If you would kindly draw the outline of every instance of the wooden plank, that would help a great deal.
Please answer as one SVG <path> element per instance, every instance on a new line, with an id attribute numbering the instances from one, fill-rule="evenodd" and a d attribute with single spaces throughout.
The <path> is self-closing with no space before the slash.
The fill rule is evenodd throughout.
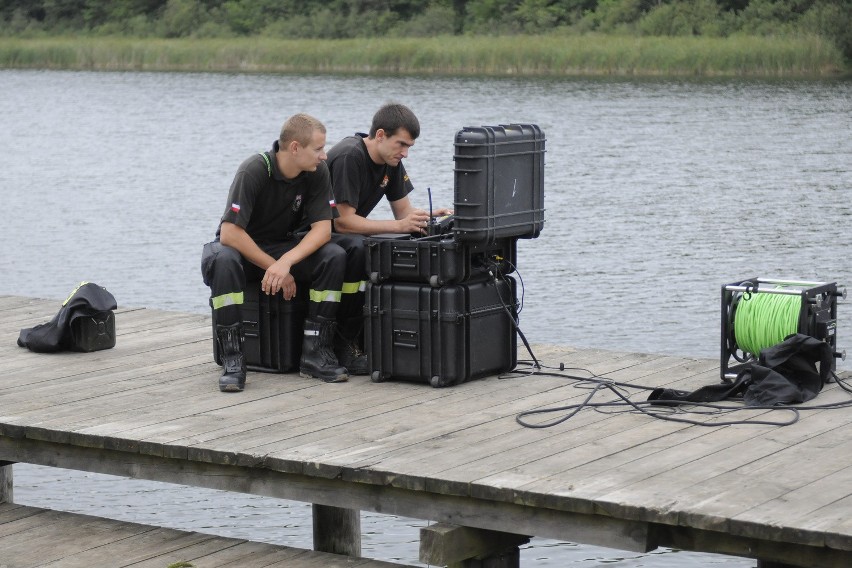
<path id="1" fill-rule="evenodd" d="M 18 381 L 18 386 L 26 386 L 32 395 L 29 399 L 20 401 L 15 406 L 16 416 L 22 416 L 24 412 L 31 411 L 41 412 L 45 407 L 82 400 L 114 392 L 145 388 L 148 380 L 156 380 L 160 374 L 171 371 L 201 372 L 214 373 L 217 367 L 212 366 L 210 357 L 199 353 L 191 348 L 183 352 L 173 352 L 171 357 L 156 360 L 144 353 L 133 357 L 124 358 L 110 369 L 83 370 L 72 376 L 55 376 L 34 373 Z M 15 391 L 0 392 L 0 402 L 19 397 Z"/>
<path id="2" fill-rule="evenodd" d="M 348 509 L 337 507 L 314 504 L 312 508 L 313 530 L 313 545 L 315 550 L 350 556 L 361 556 L 361 533 L 360 512 L 356 509 Z"/>
<path id="3" fill-rule="evenodd" d="M 830 473 L 823 471 L 823 476 L 806 484 L 756 506 L 738 515 L 733 520 L 743 527 L 742 532 L 745 536 L 764 539 L 779 535 L 782 540 L 796 543 L 806 541 L 814 541 L 814 536 L 806 539 L 801 535 L 825 523 L 827 519 L 832 519 L 829 523 L 830 528 L 835 528 L 840 523 L 845 522 L 847 517 L 838 518 L 838 513 L 843 511 L 843 501 L 849 499 L 852 485 L 852 468 L 847 467 Z M 838 548 L 849 546 L 835 540 L 826 545 Z M 821 463 L 815 463 L 812 467 L 821 468 Z"/>
<path id="4" fill-rule="evenodd" d="M 362 408 L 348 418 L 328 424 L 327 419 L 320 430 L 310 423 L 302 422 L 297 427 L 272 431 L 268 435 L 254 438 L 258 445 L 248 445 L 246 449 L 255 454 L 267 455 L 275 463 L 293 461 L 303 462 L 314 468 L 316 475 L 337 477 L 339 470 L 336 466 L 326 471 L 324 467 L 325 462 L 314 461 L 314 455 L 337 451 L 349 451 L 357 445 L 360 450 L 366 444 L 368 452 L 377 446 L 374 440 L 384 439 L 387 434 L 405 438 L 415 431 L 419 435 L 433 436 L 454 427 L 452 421 L 441 421 L 438 413 L 451 413 L 454 407 L 457 415 L 477 413 L 502 397 L 515 397 L 509 385 L 497 384 L 488 389 L 489 397 L 471 396 L 472 391 L 481 393 L 485 385 L 481 384 L 455 389 L 440 389 L 433 393 L 431 387 L 399 386 L 390 388 L 407 390 L 413 394 L 406 398 L 398 398 L 394 401 Z M 241 442 L 246 437 L 240 434 L 205 442 L 206 447 L 223 447 L 244 446 Z"/>
<path id="5" fill-rule="evenodd" d="M 336 426 L 350 424 L 362 416 L 361 404 L 366 405 L 370 412 L 380 412 L 386 407 L 412 403 L 410 391 L 398 390 L 394 392 L 372 388 L 362 380 L 352 380 L 346 385 L 325 385 L 313 380 L 283 375 L 278 381 L 290 381 L 293 387 L 282 396 L 269 396 L 252 402 L 249 409 L 245 405 L 211 413 L 180 418 L 174 421 L 142 425 L 126 433 L 142 439 L 147 443 L 161 442 L 167 446 L 181 446 L 189 451 L 204 452 L 216 439 L 231 448 L 239 447 L 253 455 L 260 454 L 256 447 L 240 445 L 238 438 L 258 443 L 270 438 L 279 441 L 307 432 L 311 433 L 328 429 L 328 416 L 334 416 Z M 322 390 L 324 396 L 317 398 L 316 390 Z M 277 393 L 282 387 L 274 386 Z"/>
<path id="6" fill-rule="evenodd" d="M 541 430 L 517 428 L 513 421 L 505 421 L 508 432 L 493 440 L 490 445 L 482 441 L 476 441 L 476 449 L 465 453 L 476 459 L 460 461 L 456 464 L 441 462 L 437 465 L 442 468 L 435 474 L 440 476 L 440 481 L 436 481 L 431 488 L 442 492 L 449 480 L 467 485 L 487 476 L 519 467 L 553 456 L 558 463 L 574 466 L 583 458 L 575 452 L 577 448 L 590 441 L 610 434 L 628 431 L 633 427 L 642 427 L 648 420 L 634 420 L 629 424 L 608 414 L 586 411 L 555 427 Z M 585 389 L 568 389 L 575 392 L 570 396 L 559 397 L 567 403 L 579 402 L 590 392 Z M 684 374 L 691 374 L 701 369 L 690 363 L 670 368 L 673 376 L 675 369 Z M 508 416 L 514 416 L 515 412 L 548 405 L 539 403 L 530 407 L 514 409 Z M 583 432 L 590 427 L 594 428 L 595 436 L 591 437 Z M 662 426 L 662 431 L 668 431 L 672 426 Z M 658 437 L 657 432 L 650 437 Z M 577 434 L 566 438 L 571 433 Z"/>
<path id="7" fill-rule="evenodd" d="M 710 500 L 720 492 L 714 481 L 717 477 L 753 461 L 761 456 L 767 456 L 784 449 L 787 445 L 762 438 L 761 434 L 778 428 L 757 426 L 717 429 L 680 426 L 683 433 L 654 440 L 652 436 L 634 446 L 629 436 L 621 433 L 601 444 L 591 442 L 589 447 L 595 452 L 585 458 L 575 452 L 576 466 L 560 472 L 552 468 L 550 474 L 524 484 L 519 488 L 524 502 L 542 505 L 563 493 L 572 498 L 598 502 L 613 514 L 626 513 L 626 508 L 635 511 L 642 504 L 643 519 L 670 523 L 672 514 L 681 519 L 684 507 L 699 498 L 694 492 L 696 487 L 704 488 Z M 819 421 L 811 421 L 812 428 L 800 430 L 800 440 L 804 441 L 826 427 Z M 665 424 L 650 425 L 651 431 L 667 429 Z M 480 482 L 487 486 L 495 483 L 496 479 L 485 478 Z M 669 522 L 657 516 L 664 513 L 668 514 Z"/>
<path id="8" fill-rule="evenodd" d="M 764 541 L 733 536 L 723 533 L 672 526 L 659 526 L 657 533 L 660 544 L 678 549 L 732 555 L 763 560 L 757 566 L 762 566 L 764 561 L 782 562 L 786 567 L 799 566 L 805 568 L 847 568 L 850 562 L 849 555 L 824 547 L 811 547 L 778 541 Z"/>
<path id="9" fill-rule="evenodd" d="M 162 404 L 174 404 L 175 392 L 179 392 L 193 384 L 206 375 L 205 368 L 193 368 L 195 374 L 188 374 L 185 370 L 180 368 L 155 375 L 147 381 L 140 377 L 128 388 L 106 389 L 102 392 L 98 387 L 80 392 L 67 403 L 49 399 L 47 406 L 28 409 L 15 416 L 15 422 L 26 431 L 28 436 L 47 436 L 51 439 L 67 439 L 74 434 L 75 430 L 85 425 L 104 420 L 106 417 L 124 412 L 138 412 L 142 409 Z M 67 388 L 74 392 L 74 381 L 70 381 Z M 78 436 L 81 442 L 87 441 L 85 436 Z"/>
<path id="10" fill-rule="evenodd" d="M 12 462 L 0 461 L 0 503 L 10 503 L 14 501 L 13 497 L 14 493 L 13 488 L 13 471 Z"/>
<path id="11" fill-rule="evenodd" d="M 276 545 L 156 527 L 77 514 L 4 504 L 0 508 L 0 548 L 3 552 L 2 561 L 9 566 L 28 566 L 55 563 L 66 568 L 89 568 L 93 566 L 109 566 L 118 568 L 127 566 L 161 568 L 175 562 L 186 561 L 208 568 L 230 566 L 244 568 L 258 568 L 279 564 L 297 568 L 310 568 L 318 566 L 357 566 L 363 568 L 403 568 L 402 565 L 361 558 L 354 558 Z"/>
<path id="12" fill-rule="evenodd" d="M 130 523 L 122 523 L 94 517 L 76 517 L 73 523 L 67 522 L 67 514 L 55 511 L 44 511 L 43 513 L 26 517 L 0 525 L 0 547 L 3 551 L 5 560 L 13 560 L 19 565 L 36 565 L 60 560 L 87 550 L 107 545 L 120 538 L 121 533 L 130 530 L 136 535 L 140 531 L 148 531 L 152 528 L 132 527 Z"/>
<path id="13" fill-rule="evenodd" d="M 111 349 L 85 353 L 66 351 L 54 353 L 35 353 L 14 345 L 0 347 L 0 352 L 9 356 L 7 373 L 46 374 L 51 373 L 55 376 L 73 376 L 85 371 L 93 371 L 118 367 L 123 363 L 122 357 L 131 357 L 141 352 L 167 357 L 169 352 L 183 345 L 202 344 L 209 345 L 201 334 L 203 328 L 193 325 L 176 329 L 170 329 L 164 332 L 168 336 L 164 337 L 159 333 L 145 332 L 116 340 L 116 346 Z M 18 351 L 12 353 L 12 348 Z"/>
<path id="14" fill-rule="evenodd" d="M 420 538 L 419 557 L 421 562 L 443 566 L 478 557 L 491 556 L 505 551 L 512 546 L 516 550 L 518 546 L 528 543 L 530 539 L 526 536 L 502 532 L 474 529 L 439 523 L 420 529 Z"/>
<path id="15" fill-rule="evenodd" d="M 493 418 L 486 415 L 488 410 L 496 405 L 522 396 L 516 386 L 509 381 L 477 381 L 452 388 L 452 394 L 423 403 L 399 408 L 358 423 L 355 429 L 349 424 L 344 431 L 330 430 L 319 440 L 314 436 L 286 440 L 286 443 L 274 443 L 253 448 L 257 452 L 269 453 L 273 459 L 285 457 L 287 453 L 298 453 L 301 459 L 309 462 L 319 471 L 335 457 L 334 453 L 342 448 L 341 460 L 366 473 L 367 469 L 360 467 L 365 463 L 376 461 L 379 457 L 371 453 L 375 450 L 387 452 L 390 443 L 404 447 L 425 439 L 446 437 L 449 433 L 460 431 L 467 420 L 477 423 Z M 340 469 L 334 466 L 325 475 L 338 475 Z M 415 414 L 409 408 L 416 408 L 420 411 Z"/>
<path id="16" fill-rule="evenodd" d="M 814 481 L 822 479 L 829 473 L 837 472 L 852 466 L 849 451 L 852 447 L 852 443 L 843 443 L 827 454 L 818 445 L 825 435 L 817 434 L 809 438 L 783 448 L 709 480 L 709 483 L 702 484 L 685 493 L 684 498 L 691 501 L 680 517 L 692 526 L 707 528 L 721 525 L 739 534 L 744 532 L 740 527 L 739 518 L 759 505 L 775 499 L 788 499 L 792 491 Z M 823 540 L 820 532 L 803 529 L 786 537 L 810 545 L 822 544 Z M 783 517 L 799 515 L 809 504 L 789 501 Z M 773 527 L 772 532 L 777 534 L 777 525 L 784 522 L 775 517 L 762 517 L 763 524 Z M 852 551 L 852 539 L 838 540 L 832 546 Z M 827 510 L 823 509 L 816 517 L 832 516 L 836 504 Z M 754 516 L 749 525 L 751 534 L 758 534 L 753 528 Z M 739 484 L 739 490 L 734 492 L 733 483 Z M 851 495 L 851 490 L 839 502 Z M 818 419 L 809 421 L 818 424 Z"/>
<path id="17" fill-rule="evenodd" d="M 0 527 L 7 523 L 25 518 L 34 515 L 39 514 L 44 512 L 44 510 L 17 504 L 15 503 L 2 503 L 0 506 Z"/>
<path id="18" fill-rule="evenodd" d="M 647 551 L 654 547 L 650 528 L 646 523 L 628 522 L 615 518 L 574 514 L 545 509 L 537 509 L 492 501 L 479 501 L 416 491 L 407 491 L 391 487 L 377 489 L 371 485 L 278 472 L 258 466 L 239 466 L 233 462 L 226 464 L 210 464 L 87 448 L 78 448 L 72 453 L 62 453 L 62 445 L 32 440 L 10 440 L 0 436 L 0 456 L 13 458 L 18 461 L 223 490 L 242 492 L 266 496 L 431 520 L 481 528 L 583 542 L 628 550 Z"/>

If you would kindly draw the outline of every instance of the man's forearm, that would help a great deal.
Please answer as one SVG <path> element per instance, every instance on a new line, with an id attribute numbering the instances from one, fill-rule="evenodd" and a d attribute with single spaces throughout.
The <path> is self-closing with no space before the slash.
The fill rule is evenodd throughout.
<path id="1" fill-rule="evenodd" d="M 352 214 L 335 220 L 335 228 L 337 232 L 345 233 L 371 235 L 374 234 L 385 233 L 402 232 L 400 228 L 400 222 L 397 220 L 373 220 L 362 217 L 356 214 Z"/>

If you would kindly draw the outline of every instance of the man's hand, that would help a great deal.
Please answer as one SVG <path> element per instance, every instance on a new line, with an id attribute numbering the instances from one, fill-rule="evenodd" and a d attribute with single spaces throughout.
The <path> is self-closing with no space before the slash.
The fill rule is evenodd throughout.
<path id="1" fill-rule="evenodd" d="M 420 233 L 425 234 L 428 223 L 430 218 L 428 212 L 420 209 L 411 209 L 406 216 L 398 220 L 400 227 L 399 232 L 404 233 Z"/>
<path id="2" fill-rule="evenodd" d="M 274 295 L 281 291 L 285 300 L 291 300 L 296 294 L 297 289 L 295 279 L 290 273 L 291 265 L 282 257 L 268 268 L 261 282 L 261 287 L 262 291 L 269 295 Z"/>

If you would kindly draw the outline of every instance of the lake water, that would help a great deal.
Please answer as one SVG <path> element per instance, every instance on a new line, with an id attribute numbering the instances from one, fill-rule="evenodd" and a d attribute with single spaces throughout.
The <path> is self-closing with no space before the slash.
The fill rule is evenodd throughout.
<path id="1" fill-rule="evenodd" d="M 453 139 L 461 127 L 521 122 L 538 124 L 547 136 L 545 179 L 546 224 L 540 238 L 519 241 L 517 267 L 525 288 L 520 327 L 531 342 L 714 358 L 719 358 L 720 286 L 755 276 L 852 283 L 852 82 L 844 80 L 807 81 L 445 78 L 223 74 L 0 71 L 0 186 L 5 207 L 0 293 L 63 299 L 82 279 L 99 283 L 123 304 L 206 314 L 208 292 L 198 275 L 201 244 L 212 239 L 235 168 L 247 155 L 269 148 L 286 116 L 307 111 L 325 122 L 330 144 L 355 131 L 366 131 L 375 108 L 390 100 L 407 103 L 421 118 L 422 132 L 406 163 L 415 186 L 414 203 L 424 208 L 429 186 L 436 206 L 451 205 L 453 197 Z M 15 501 L 304 547 L 311 547 L 310 505 L 18 464 L 15 468 Z M 535 538 L 521 554 L 525 566 L 754 566 L 753 560 L 662 550 L 642 555 Z M 364 555 L 416 564 L 418 528 L 426 522 L 363 513 Z M 852 319 L 847 301 L 839 302 L 838 347 L 852 351 Z M 852 360 L 837 363 L 840 370 L 852 369 Z"/>

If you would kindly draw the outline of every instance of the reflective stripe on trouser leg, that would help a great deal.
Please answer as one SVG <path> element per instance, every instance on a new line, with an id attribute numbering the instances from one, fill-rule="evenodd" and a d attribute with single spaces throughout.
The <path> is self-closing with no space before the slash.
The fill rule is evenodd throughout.
<path id="1" fill-rule="evenodd" d="M 342 248 L 346 253 L 346 267 L 342 289 L 343 293 L 340 309 L 338 315 L 338 321 L 344 321 L 349 318 L 363 316 L 367 275 L 366 264 L 366 247 L 363 235 L 345 234 L 335 233 L 332 237 L 332 241 Z"/>
<path id="2" fill-rule="evenodd" d="M 362 316 L 365 302 L 365 298 L 366 280 L 356 282 L 344 282 L 343 286 L 341 304 L 339 315 L 341 321 L 347 318 Z"/>
<path id="3" fill-rule="evenodd" d="M 236 249 L 223 245 L 217 241 L 205 245 L 202 254 L 202 275 L 211 292 L 210 305 L 213 309 L 214 319 L 218 326 L 228 326 L 239 323 L 241 319 L 241 308 L 244 302 L 245 277 L 242 256 Z"/>
<path id="4" fill-rule="evenodd" d="M 238 306 L 244 303 L 244 292 L 236 292 L 234 293 L 229 293 L 210 298 L 213 309 L 220 309 L 229 306 Z"/>
<path id="5" fill-rule="evenodd" d="M 309 293 L 310 306 L 309 313 L 326 319 L 333 320 L 336 316 L 341 299 L 342 292 L 334 290 L 319 290 L 311 289 Z"/>
<path id="6" fill-rule="evenodd" d="M 355 294 L 360 292 L 364 292 L 366 288 L 366 281 L 362 280 L 357 282 L 343 282 L 342 294 Z"/>

